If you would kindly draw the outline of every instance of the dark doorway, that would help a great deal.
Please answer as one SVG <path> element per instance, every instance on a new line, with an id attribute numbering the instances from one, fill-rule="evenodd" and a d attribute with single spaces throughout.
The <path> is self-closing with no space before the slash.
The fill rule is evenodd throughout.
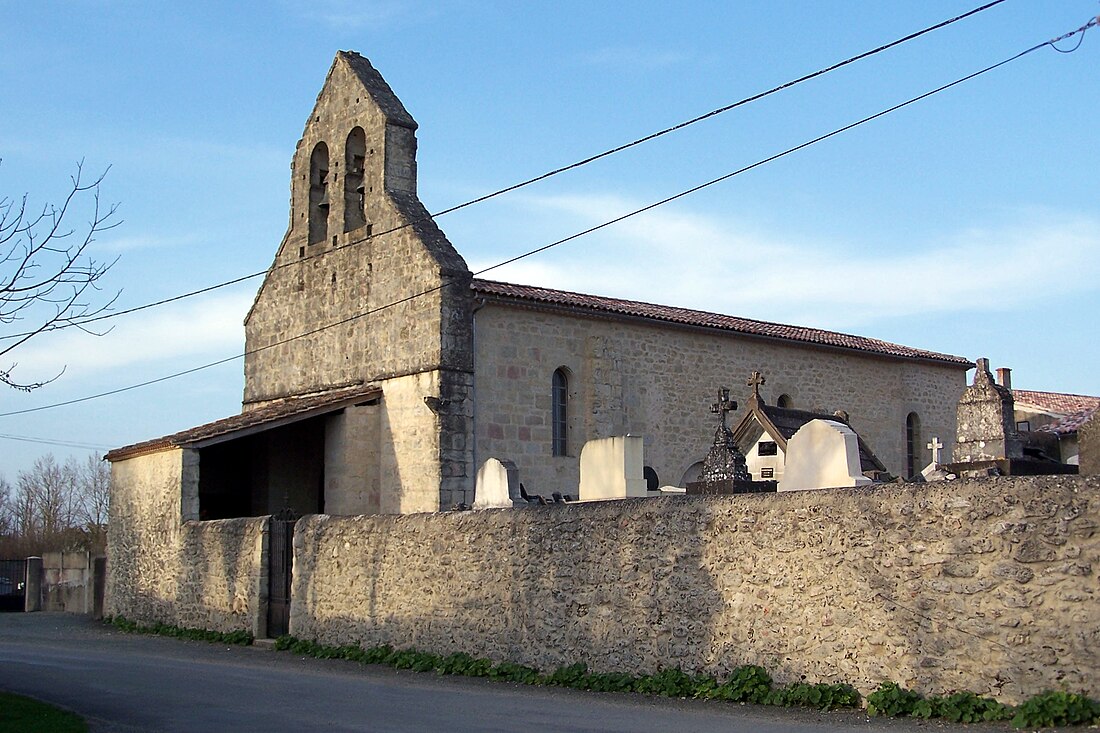
<path id="1" fill-rule="evenodd" d="M 0 562 L 0 611 L 24 611 L 25 605 L 26 560 L 8 560 Z"/>
<path id="2" fill-rule="evenodd" d="M 268 566 L 269 570 L 267 628 L 267 637 L 274 638 L 285 635 L 289 632 L 289 618 L 292 580 L 293 576 L 293 542 L 294 528 L 297 518 L 292 510 L 286 509 L 271 516 L 270 525 Z"/>

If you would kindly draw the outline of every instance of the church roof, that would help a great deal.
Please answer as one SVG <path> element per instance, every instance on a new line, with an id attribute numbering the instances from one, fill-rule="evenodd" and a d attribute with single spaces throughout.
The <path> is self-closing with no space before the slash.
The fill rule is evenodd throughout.
<path id="1" fill-rule="evenodd" d="M 891 357 L 927 360 L 968 368 L 974 364 L 967 358 L 908 347 L 876 339 L 813 328 L 781 324 L 672 306 L 668 306 L 538 287 L 475 279 L 472 283 L 473 290 L 479 294 L 595 313 L 647 319 L 696 327 L 711 328 L 765 338 L 772 338 L 843 349 L 847 349 Z"/>
<path id="2" fill-rule="evenodd" d="M 1058 414 L 1067 415 L 1086 410 L 1094 410 L 1100 407 L 1100 397 L 1073 394 L 1013 389 L 1012 393 L 1015 404 L 1034 406 L 1044 411 Z"/>
<path id="3" fill-rule="evenodd" d="M 319 394 L 285 398 L 246 412 L 163 437 L 127 446 L 110 451 L 105 457 L 109 462 L 176 447 L 201 447 L 196 444 L 208 444 L 238 437 L 336 411 L 345 407 L 381 396 L 382 390 L 376 385 L 356 385 Z"/>

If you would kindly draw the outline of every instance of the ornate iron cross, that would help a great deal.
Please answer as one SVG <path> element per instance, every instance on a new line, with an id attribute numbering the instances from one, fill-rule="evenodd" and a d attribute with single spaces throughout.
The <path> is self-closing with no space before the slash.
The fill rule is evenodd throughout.
<path id="1" fill-rule="evenodd" d="M 727 414 L 736 410 L 738 406 L 736 401 L 731 401 L 729 398 L 730 390 L 725 387 L 721 387 L 718 392 L 718 401 L 711 406 L 711 413 L 720 415 L 721 421 L 721 426 L 724 430 L 727 426 L 726 421 Z"/>

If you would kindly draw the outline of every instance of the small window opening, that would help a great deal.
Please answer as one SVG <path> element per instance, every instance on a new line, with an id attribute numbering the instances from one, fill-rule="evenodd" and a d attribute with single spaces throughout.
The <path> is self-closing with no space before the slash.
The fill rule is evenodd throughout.
<path id="1" fill-rule="evenodd" d="M 302 258 L 305 256 L 305 247 L 299 247 L 299 257 Z"/>
<path id="2" fill-rule="evenodd" d="M 568 377 L 563 367 L 554 371 L 552 382 L 552 456 L 567 456 L 568 440 L 567 415 L 568 385 Z"/>
<path id="3" fill-rule="evenodd" d="M 787 394 L 781 394 L 777 399 L 776 403 L 778 407 L 785 408 L 793 408 L 794 403 L 792 398 Z"/>
<path id="4" fill-rule="evenodd" d="M 1031 432 L 1031 427 L 1029 419 L 1024 421 L 1017 421 L 1016 426 L 1017 431 L 1024 432 Z"/>
<path id="5" fill-rule="evenodd" d="M 760 473 L 761 479 L 774 479 L 774 467 L 761 467 Z"/>
<path id="6" fill-rule="evenodd" d="M 921 454 L 920 419 L 916 412 L 910 412 L 906 419 L 907 474 L 909 478 L 914 478 L 921 468 L 920 463 Z"/>
<path id="7" fill-rule="evenodd" d="M 328 192 L 329 158 L 327 145 L 323 142 L 319 142 L 314 148 L 310 160 L 309 215 L 309 222 L 308 243 L 313 244 L 323 242 L 327 239 L 328 223 L 328 216 L 330 204 Z"/>
<path id="8" fill-rule="evenodd" d="M 773 441 L 761 441 L 758 445 L 758 450 L 757 452 L 759 456 L 777 456 L 777 443 Z"/>
<path id="9" fill-rule="evenodd" d="M 347 171 L 344 180 L 344 231 L 348 232 L 362 227 L 365 222 L 365 133 L 362 127 L 355 127 L 348 136 L 345 149 L 345 162 Z"/>
<path id="10" fill-rule="evenodd" d="M 644 466 L 643 471 L 643 477 L 647 484 L 647 490 L 651 492 L 659 490 L 660 482 L 658 475 L 652 467 L 648 466 Z"/>

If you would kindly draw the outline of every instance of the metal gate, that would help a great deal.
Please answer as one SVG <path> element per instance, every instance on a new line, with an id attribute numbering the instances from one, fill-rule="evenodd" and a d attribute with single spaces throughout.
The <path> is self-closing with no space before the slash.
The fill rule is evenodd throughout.
<path id="1" fill-rule="evenodd" d="M 26 560 L 5 560 L 0 562 L 0 611 L 23 611 L 25 607 L 25 600 Z"/>
<path id="2" fill-rule="evenodd" d="M 294 527 L 298 517 L 291 509 L 284 509 L 271 517 L 270 523 L 268 567 L 269 571 L 267 630 L 268 637 L 274 638 L 288 634 L 292 578 L 293 574 L 293 541 Z"/>

